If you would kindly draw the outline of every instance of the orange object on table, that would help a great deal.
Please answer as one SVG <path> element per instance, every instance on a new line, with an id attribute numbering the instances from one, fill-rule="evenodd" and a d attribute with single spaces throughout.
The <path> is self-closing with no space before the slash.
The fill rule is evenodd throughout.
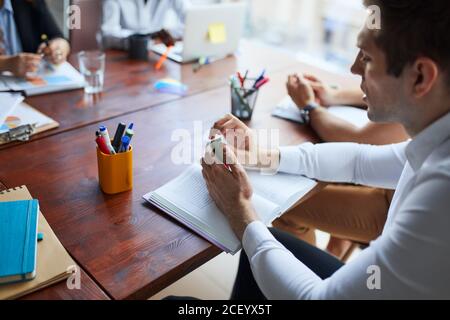
<path id="1" fill-rule="evenodd" d="M 167 58 L 170 51 L 173 47 L 174 46 L 169 46 L 162 56 L 160 58 L 156 64 L 155 65 L 155 69 L 158 70 L 160 69 Z"/>

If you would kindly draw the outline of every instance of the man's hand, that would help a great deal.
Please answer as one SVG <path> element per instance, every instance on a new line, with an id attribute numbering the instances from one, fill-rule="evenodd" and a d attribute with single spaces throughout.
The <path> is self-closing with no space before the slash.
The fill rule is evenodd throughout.
<path id="1" fill-rule="evenodd" d="M 239 150 L 242 151 L 252 152 L 256 151 L 255 139 L 253 131 L 240 120 L 232 114 L 227 114 L 222 118 L 215 122 L 210 130 L 210 139 L 214 138 L 215 134 L 222 134 L 226 139 L 228 144 L 232 146 L 235 153 Z"/>
<path id="2" fill-rule="evenodd" d="M 315 96 L 314 91 L 312 87 L 308 82 L 308 81 L 304 79 L 302 75 L 293 74 L 289 76 L 286 84 L 287 90 L 289 95 L 296 105 L 301 109 L 307 105 L 315 101 Z"/>
<path id="3" fill-rule="evenodd" d="M 210 131 L 210 139 L 214 138 L 216 134 L 222 134 L 238 159 L 238 162 L 249 168 L 254 168 L 274 170 L 278 167 L 279 161 L 279 153 L 278 149 L 269 150 L 269 149 L 260 148 L 257 142 L 255 133 L 239 119 L 231 114 L 227 114 L 222 118 L 215 122 Z"/>
<path id="4" fill-rule="evenodd" d="M 220 164 L 214 161 L 215 154 L 207 150 L 204 157 L 201 162 L 203 175 L 210 195 L 218 207 L 226 217 L 237 237 L 242 240 L 243 235 L 246 228 L 251 222 L 258 220 L 257 215 L 252 206 L 251 199 L 253 191 L 250 182 L 246 173 L 242 166 L 238 163 L 237 159 L 229 145 L 223 144 L 223 150 L 224 158 L 231 171 L 228 170 L 224 164 Z"/>
<path id="5" fill-rule="evenodd" d="M 5 64 L 6 70 L 12 72 L 14 76 L 21 77 L 25 77 L 29 73 L 33 73 L 37 71 L 39 67 L 41 60 L 41 56 L 36 54 L 26 53 L 21 53 L 14 56 L 7 57 L 3 63 Z"/>
<path id="6" fill-rule="evenodd" d="M 48 42 L 48 46 L 46 43 L 41 43 L 38 49 L 38 54 L 44 54 L 48 61 L 54 65 L 58 65 L 66 61 L 68 56 L 70 52 L 70 46 L 68 42 L 64 39 L 60 38 L 56 38 Z"/>
<path id="7" fill-rule="evenodd" d="M 167 47 L 172 46 L 174 46 L 175 42 L 174 38 L 172 36 L 167 30 L 163 29 L 160 30 L 152 35 L 152 39 L 156 41 L 154 42 L 160 42 L 167 46 Z"/>

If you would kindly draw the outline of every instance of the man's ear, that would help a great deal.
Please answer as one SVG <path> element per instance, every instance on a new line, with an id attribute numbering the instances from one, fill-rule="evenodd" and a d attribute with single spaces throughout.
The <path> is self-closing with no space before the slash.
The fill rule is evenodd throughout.
<path id="1" fill-rule="evenodd" d="M 411 71 L 412 71 L 413 83 L 412 94 L 417 98 L 421 98 L 430 92 L 437 81 L 439 73 L 440 72 L 436 62 L 429 58 L 423 57 L 419 58 L 413 63 Z"/>

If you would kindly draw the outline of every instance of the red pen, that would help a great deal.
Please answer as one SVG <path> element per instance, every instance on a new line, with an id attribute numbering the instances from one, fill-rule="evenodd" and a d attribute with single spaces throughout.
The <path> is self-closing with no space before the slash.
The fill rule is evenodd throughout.
<path id="1" fill-rule="evenodd" d="M 97 136 L 96 140 L 95 140 L 100 151 L 105 154 L 110 155 L 110 152 L 108 147 L 103 137 L 103 136 L 100 135 L 99 131 L 96 131 L 96 136 Z"/>
<path id="2" fill-rule="evenodd" d="M 239 80 L 241 84 L 241 87 L 245 86 L 244 85 L 244 79 L 238 70 L 237 75 Z"/>

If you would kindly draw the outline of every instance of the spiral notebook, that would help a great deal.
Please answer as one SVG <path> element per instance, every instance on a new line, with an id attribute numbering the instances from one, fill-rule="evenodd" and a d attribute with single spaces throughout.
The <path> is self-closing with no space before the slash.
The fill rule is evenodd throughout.
<path id="1" fill-rule="evenodd" d="M 38 224 L 38 232 L 44 233 L 44 239 L 37 244 L 36 275 L 34 279 L 29 281 L 17 283 L 5 284 L 0 284 L 0 299 L 15 299 L 53 284 L 66 279 L 71 274 L 67 272 L 69 267 L 76 265 L 56 236 L 43 215 L 39 211 Z M 32 197 L 25 185 L 0 192 L 0 202 L 24 200 L 31 200 Z"/>

